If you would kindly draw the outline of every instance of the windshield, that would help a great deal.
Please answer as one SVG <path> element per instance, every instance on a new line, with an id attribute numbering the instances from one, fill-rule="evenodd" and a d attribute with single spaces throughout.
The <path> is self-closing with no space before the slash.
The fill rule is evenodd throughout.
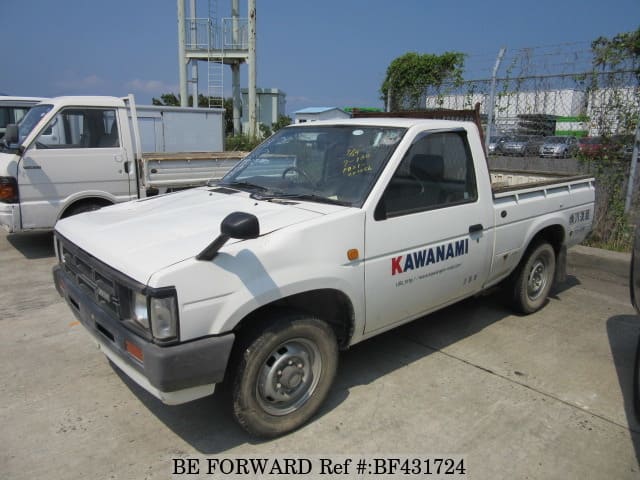
<path id="1" fill-rule="evenodd" d="M 342 125 L 338 126 L 322 126 L 288 127 L 279 131 L 259 146 L 225 176 L 219 183 L 251 192 L 257 199 L 293 198 L 358 207 L 362 206 L 377 177 L 407 130 L 403 128 Z"/>
<path id="2" fill-rule="evenodd" d="M 18 125 L 19 133 L 19 143 L 22 143 L 24 140 L 39 122 L 54 106 L 47 104 L 41 104 L 35 106 L 30 109 Z"/>
<path id="3" fill-rule="evenodd" d="M 546 140 L 546 143 L 566 143 L 568 139 L 568 137 L 554 136 L 550 137 L 549 136 Z"/>

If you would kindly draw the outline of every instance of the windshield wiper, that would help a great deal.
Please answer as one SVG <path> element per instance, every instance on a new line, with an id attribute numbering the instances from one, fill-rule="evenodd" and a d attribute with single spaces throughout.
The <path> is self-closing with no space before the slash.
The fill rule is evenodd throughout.
<path id="1" fill-rule="evenodd" d="M 268 193 L 255 193 L 251 195 L 251 198 L 268 201 L 275 199 L 291 199 L 304 200 L 313 202 L 330 204 L 344 206 L 352 206 L 351 202 L 347 202 L 314 194 L 294 193 L 286 193 L 270 192 Z"/>
<path id="2" fill-rule="evenodd" d="M 241 190 L 244 188 L 251 190 L 265 191 L 269 190 L 265 187 L 248 182 L 240 181 L 241 182 L 220 183 L 219 185 L 227 186 L 228 187 L 237 188 Z"/>

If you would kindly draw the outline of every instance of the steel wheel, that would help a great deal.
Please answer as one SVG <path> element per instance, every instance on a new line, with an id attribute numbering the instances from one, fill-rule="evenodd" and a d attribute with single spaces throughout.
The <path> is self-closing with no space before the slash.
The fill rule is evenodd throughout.
<path id="1" fill-rule="evenodd" d="M 257 378 L 256 387 L 256 399 L 266 413 L 277 416 L 286 415 L 295 411 L 308 400 L 315 390 L 322 371 L 322 361 L 320 353 L 315 343 L 303 338 L 296 338 L 283 343 L 268 355 L 264 362 Z"/>
<path id="2" fill-rule="evenodd" d="M 240 334 L 235 352 L 232 399 L 234 416 L 240 425 L 253 435 L 265 437 L 274 437 L 294 430 L 310 419 L 320 407 L 328 393 L 336 373 L 338 358 L 338 346 L 334 331 L 326 322 L 305 313 L 281 309 L 259 319 Z"/>
<path id="3" fill-rule="evenodd" d="M 508 282 L 512 287 L 512 302 L 514 309 L 521 313 L 533 313 L 543 306 L 551 289 L 555 273 L 555 252 L 549 243 L 543 242 L 532 246 L 528 249 L 519 266 L 512 275 L 513 283 Z"/>
<path id="4" fill-rule="evenodd" d="M 548 274 L 548 267 L 547 262 L 548 260 L 543 257 L 537 258 L 532 267 L 528 276 L 527 285 L 527 294 L 530 300 L 534 301 L 540 297 L 540 295 L 544 292 L 549 281 Z"/>

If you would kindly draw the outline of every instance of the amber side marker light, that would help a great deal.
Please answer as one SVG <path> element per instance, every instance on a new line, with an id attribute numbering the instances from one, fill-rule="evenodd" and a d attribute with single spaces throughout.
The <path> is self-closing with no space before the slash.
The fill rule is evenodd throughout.
<path id="1" fill-rule="evenodd" d="M 357 260 L 359 257 L 359 253 L 358 249 L 350 249 L 349 251 L 348 249 L 347 256 L 350 261 L 352 261 Z"/>
<path id="2" fill-rule="evenodd" d="M 141 362 L 143 362 L 143 353 L 141 348 L 134 344 L 128 341 L 125 341 L 125 347 L 128 353 Z"/>

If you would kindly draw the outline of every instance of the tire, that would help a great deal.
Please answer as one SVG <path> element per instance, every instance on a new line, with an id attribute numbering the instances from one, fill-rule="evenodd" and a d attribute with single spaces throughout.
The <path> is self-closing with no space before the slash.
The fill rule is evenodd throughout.
<path id="1" fill-rule="evenodd" d="M 534 245 L 528 249 L 525 257 L 516 271 L 514 276 L 512 298 L 512 306 L 518 313 L 529 314 L 538 310 L 545 304 L 555 276 L 556 259 L 555 252 L 549 243 L 543 242 Z"/>
<path id="2" fill-rule="evenodd" d="M 62 216 L 62 218 L 65 218 L 82 213 L 98 210 L 106 206 L 106 204 L 95 202 L 86 202 L 84 203 L 80 203 L 69 208 Z"/>
<path id="3" fill-rule="evenodd" d="M 233 413 L 238 423 L 250 434 L 260 437 L 275 437 L 297 429 L 314 415 L 328 394 L 336 373 L 338 360 L 338 348 L 334 332 L 329 325 L 317 318 L 300 313 L 284 311 L 268 319 L 266 328 L 247 337 L 241 344 L 236 360 L 232 391 Z"/>

